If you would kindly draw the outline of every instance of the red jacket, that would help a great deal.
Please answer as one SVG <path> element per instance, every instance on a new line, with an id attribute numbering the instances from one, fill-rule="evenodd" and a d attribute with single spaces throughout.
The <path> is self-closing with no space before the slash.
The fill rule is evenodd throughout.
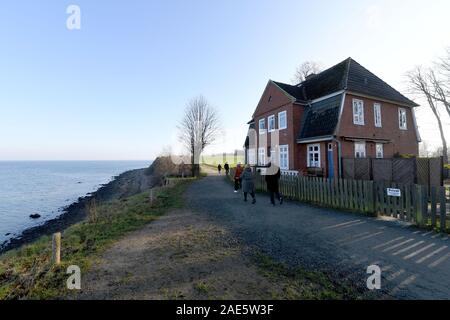
<path id="1" fill-rule="evenodd" d="M 243 171 L 243 168 L 241 167 L 237 167 L 235 171 L 234 177 L 235 179 L 239 179 Z"/>

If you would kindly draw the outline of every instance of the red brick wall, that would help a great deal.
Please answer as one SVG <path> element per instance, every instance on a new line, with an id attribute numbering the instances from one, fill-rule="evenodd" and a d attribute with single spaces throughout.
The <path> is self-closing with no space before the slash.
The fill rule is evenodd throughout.
<path id="1" fill-rule="evenodd" d="M 332 142 L 333 148 L 333 160 L 334 174 L 336 178 L 338 175 L 338 168 L 339 164 L 338 150 L 336 142 L 330 141 L 311 143 L 312 144 L 320 144 L 320 154 L 321 168 L 323 168 L 326 176 L 329 176 L 328 152 L 328 144 Z M 301 144 L 298 148 L 296 156 L 298 160 L 297 170 L 302 171 L 307 170 L 307 156 L 308 144 Z"/>
<path id="2" fill-rule="evenodd" d="M 289 145 L 289 164 L 290 170 L 294 170 L 298 165 L 298 158 L 296 158 L 297 150 L 298 147 L 296 141 L 300 125 L 300 121 L 303 111 L 303 106 L 295 105 L 289 97 L 277 86 L 273 83 L 269 82 L 255 111 L 253 117 L 255 121 L 255 127 L 258 134 L 258 149 L 260 146 L 260 139 L 262 135 L 259 135 L 259 120 L 265 118 L 267 141 L 267 146 L 271 147 L 271 133 L 267 133 L 268 123 L 268 116 L 275 115 L 275 128 L 278 129 L 278 112 L 287 111 L 287 129 L 279 130 L 279 145 Z M 269 155 L 266 150 L 266 156 Z M 258 151 L 255 152 L 258 156 Z M 269 102 L 269 97 L 271 98 Z"/>
<path id="3" fill-rule="evenodd" d="M 391 141 L 384 145 L 384 157 L 389 158 L 393 157 L 395 153 L 404 154 L 418 154 L 418 142 L 411 109 L 407 107 L 403 107 L 389 103 L 366 98 L 363 98 L 347 94 L 337 136 L 356 137 L 372 139 L 383 139 Z M 364 101 L 364 126 L 353 124 L 353 108 L 352 106 L 353 99 L 358 99 Z M 342 141 L 342 157 L 354 157 L 354 143 L 350 141 Z M 374 118 L 374 103 L 381 103 L 382 128 L 375 127 Z M 407 130 L 402 130 L 399 128 L 398 107 L 404 108 L 407 113 Z M 366 147 L 366 151 L 367 157 L 375 157 L 375 144 L 367 142 Z"/>

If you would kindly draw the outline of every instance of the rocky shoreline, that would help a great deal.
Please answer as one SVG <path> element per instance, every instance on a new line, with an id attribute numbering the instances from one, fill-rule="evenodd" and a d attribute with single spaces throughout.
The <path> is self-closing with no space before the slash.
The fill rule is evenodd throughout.
<path id="1" fill-rule="evenodd" d="M 45 235 L 50 235 L 56 232 L 62 231 L 70 226 L 79 222 L 86 218 L 86 206 L 88 202 L 94 199 L 100 203 L 133 195 L 142 192 L 151 188 L 158 183 L 157 179 L 154 175 L 148 174 L 148 167 L 143 169 L 131 170 L 123 173 L 116 177 L 110 182 L 102 186 L 96 191 L 84 197 L 80 197 L 77 201 L 64 208 L 62 214 L 56 218 L 47 221 L 42 225 L 27 229 L 19 236 L 11 239 L 7 242 L 0 245 L 0 254 L 32 242 Z"/>

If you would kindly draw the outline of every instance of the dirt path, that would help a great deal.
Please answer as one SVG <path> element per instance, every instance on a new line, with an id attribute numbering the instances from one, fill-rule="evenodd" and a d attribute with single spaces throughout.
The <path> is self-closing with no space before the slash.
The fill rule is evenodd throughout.
<path id="1" fill-rule="evenodd" d="M 303 275 L 291 273 L 260 255 L 258 262 L 247 252 L 249 248 L 239 242 L 227 230 L 211 220 L 206 215 L 180 209 L 173 211 L 142 229 L 129 235 L 117 243 L 104 254 L 101 261 L 91 272 L 83 276 L 81 293 L 77 298 L 84 299 L 132 300 L 137 299 L 187 299 L 191 300 L 206 299 L 287 299 L 340 298 L 345 297 L 329 286 L 328 280 L 319 278 L 314 274 Z"/>
<path id="2" fill-rule="evenodd" d="M 157 221 L 121 240 L 104 255 L 102 263 L 84 279 L 85 286 L 81 298 L 98 299 L 163 299 L 246 298 L 268 296 L 271 286 L 242 255 L 241 246 L 224 229 L 208 220 L 203 216 L 186 210 L 177 210 L 161 218 Z"/>
<path id="3" fill-rule="evenodd" d="M 296 202 L 287 202 L 281 206 L 271 207 L 267 196 L 257 194 L 257 205 L 243 202 L 241 194 L 233 194 L 231 185 L 222 177 L 210 176 L 193 184 L 186 193 L 190 209 L 205 213 L 219 224 L 225 226 L 247 245 L 258 248 L 277 261 L 281 261 L 293 267 L 301 266 L 313 270 L 321 270 L 340 281 L 349 281 L 362 290 L 366 290 L 367 266 L 377 264 L 382 270 L 382 290 L 378 293 L 380 297 L 391 297 L 409 299 L 450 299 L 450 241 L 448 235 L 442 235 L 413 228 L 390 221 L 383 221 L 376 219 L 329 209 L 320 208 Z"/>

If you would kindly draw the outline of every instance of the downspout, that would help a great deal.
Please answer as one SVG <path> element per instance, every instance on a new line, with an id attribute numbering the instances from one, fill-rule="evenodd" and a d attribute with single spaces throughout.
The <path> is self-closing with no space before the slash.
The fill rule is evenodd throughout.
<path id="1" fill-rule="evenodd" d="M 342 176 L 342 165 L 341 148 L 341 144 L 339 140 L 338 140 L 335 135 L 332 141 L 335 141 L 337 145 L 338 153 L 338 169 L 339 177 L 337 178 L 341 178 Z"/>
<path id="2" fill-rule="evenodd" d="M 338 141 L 337 134 L 340 128 L 340 125 L 346 97 L 346 92 L 344 91 L 342 98 L 341 106 L 339 114 L 338 121 L 334 134 L 333 142 L 334 141 L 337 143 L 338 149 L 338 164 L 339 178 L 341 178 L 343 173 L 342 170 L 342 152 L 341 143 L 339 139 Z"/>

